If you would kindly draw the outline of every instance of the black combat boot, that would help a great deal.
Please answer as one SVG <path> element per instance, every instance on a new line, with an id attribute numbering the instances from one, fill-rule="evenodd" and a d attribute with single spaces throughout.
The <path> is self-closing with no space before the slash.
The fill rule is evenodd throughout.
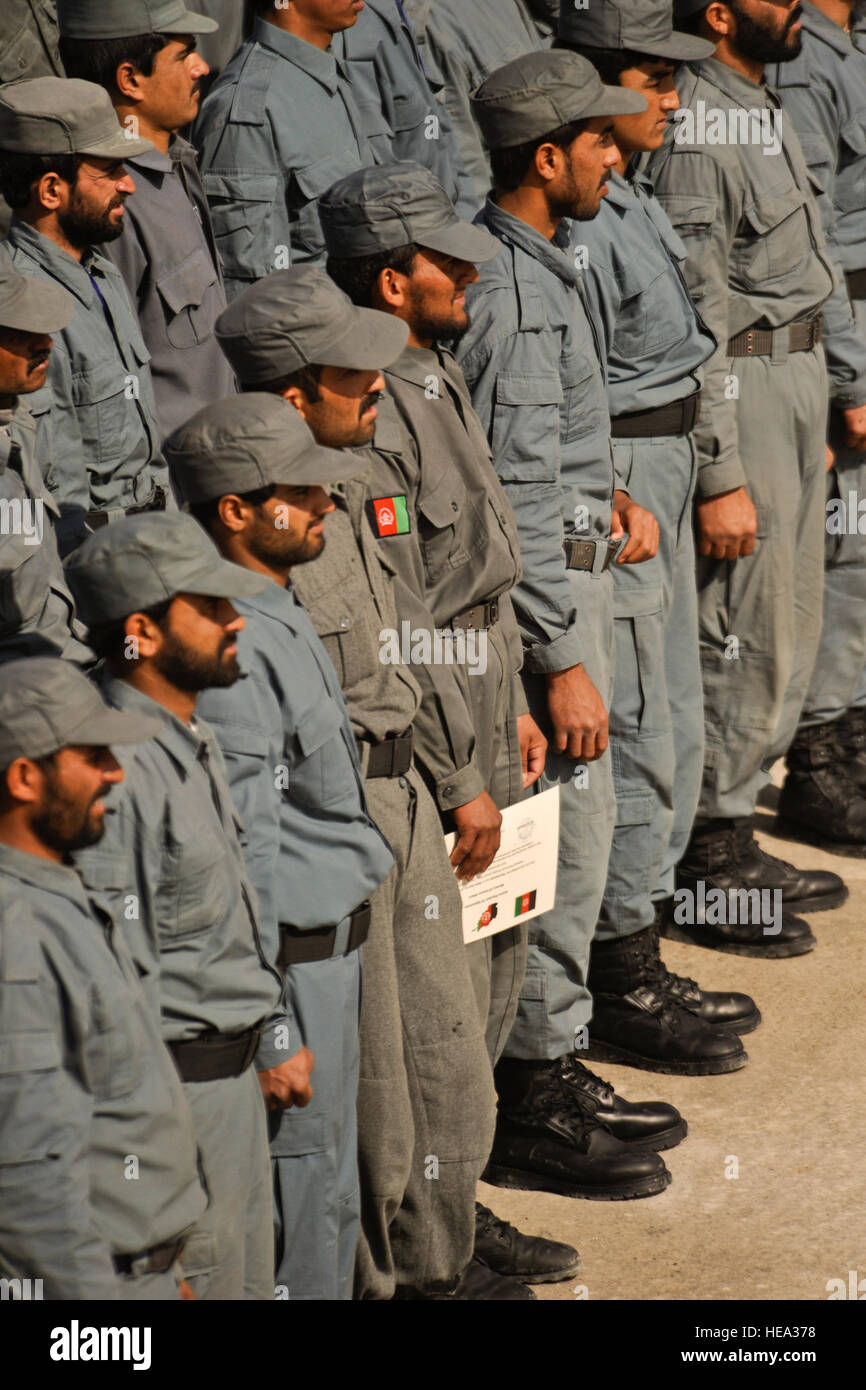
<path id="1" fill-rule="evenodd" d="M 592 1072 L 573 1053 L 560 1058 L 563 1079 L 568 1084 L 587 1113 L 599 1120 L 623 1143 L 651 1148 L 657 1151 L 670 1149 L 680 1143 L 688 1133 L 687 1123 L 674 1106 L 661 1102 L 630 1103 L 615 1093 L 614 1088 Z"/>
<path id="2" fill-rule="evenodd" d="M 592 943 L 587 986 L 593 997 L 593 1017 L 589 1027 L 590 1044 L 587 1055 L 592 1059 L 605 1060 L 671 1074 L 706 1075 L 725 1073 L 744 1067 L 748 1059 L 740 1039 L 733 1032 L 713 1027 L 669 997 L 663 985 L 664 970 L 658 955 L 658 930 L 653 926 L 628 936 Z"/>
<path id="3" fill-rule="evenodd" d="M 519 1279 L 528 1283 L 556 1282 L 572 1277 L 580 1267 L 580 1258 L 576 1249 L 566 1244 L 524 1234 L 476 1201 L 475 1210 L 476 1226 L 474 1258 L 498 1274 Z"/>
<path id="4" fill-rule="evenodd" d="M 849 780 L 861 795 L 866 796 L 866 707 L 854 706 L 834 722 L 834 726 L 844 754 L 844 766 Z"/>
<path id="5" fill-rule="evenodd" d="M 820 847 L 855 857 L 866 857 L 866 798 L 851 778 L 846 763 L 846 751 L 835 722 L 799 730 L 786 755 L 787 775 L 778 803 L 778 818 L 782 831 Z"/>
<path id="6" fill-rule="evenodd" d="M 497 1186 L 527 1190 L 539 1190 L 598 1200 L 616 1200 L 647 1197 L 667 1188 L 672 1178 L 662 1159 L 648 1147 L 621 1142 L 589 1109 L 563 1079 L 561 1058 L 550 1061 L 524 1061 L 510 1058 L 501 1060 L 495 1069 L 499 1106 L 493 1149 L 483 1180 Z"/>

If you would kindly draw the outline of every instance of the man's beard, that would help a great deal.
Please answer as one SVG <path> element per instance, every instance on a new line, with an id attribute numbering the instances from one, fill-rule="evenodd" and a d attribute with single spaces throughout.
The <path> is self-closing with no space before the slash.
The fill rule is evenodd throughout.
<path id="1" fill-rule="evenodd" d="M 67 855 L 96 844 L 102 839 L 104 832 L 104 819 L 95 820 L 91 818 L 90 811 L 94 803 L 100 799 L 109 788 L 104 788 L 93 800 L 82 819 L 70 822 L 70 814 L 76 804 L 57 792 L 56 785 L 49 777 L 48 786 L 49 805 L 47 809 L 35 816 L 32 823 L 33 830 L 44 845 L 60 853 Z"/>
<path id="2" fill-rule="evenodd" d="M 763 26 L 758 24 L 740 9 L 738 0 L 726 0 L 737 21 L 737 33 L 734 41 L 737 52 L 756 62 L 767 63 L 791 61 L 800 54 L 802 47 L 802 31 L 792 37 L 790 31 L 800 17 L 802 11 L 799 5 L 789 14 L 787 24 L 781 34 L 772 34 Z"/>
<path id="3" fill-rule="evenodd" d="M 101 214 L 95 214 L 84 207 L 77 189 L 73 188 L 68 209 L 62 213 L 57 214 L 59 226 L 69 244 L 79 250 L 117 239 L 123 233 L 123 219 L 112 220 L 111 213 L 126 202 L 123 198 L 118 198 Z"/>
<path id="4" fill-rule="evenodd" d="M 204 655 L 188 647 L 169 630 L 163 632 L 164 641 L 160 650 L 153 658 L 154 667 L 160 675 L 177 689 L 189 693 L 197 693 L 210 688 L 223 688 L 233 685 L 240 676 L 240 668 L 236 655 L 226 661 L 223 656 L 226 647 L 233 643 L 233 637 L 228 636 L 224 638 L 217 653 L 213 655 Z"/>

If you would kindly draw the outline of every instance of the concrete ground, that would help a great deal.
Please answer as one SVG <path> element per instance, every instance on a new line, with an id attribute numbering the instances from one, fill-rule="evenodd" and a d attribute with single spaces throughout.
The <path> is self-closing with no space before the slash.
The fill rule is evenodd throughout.
<path id="1" fill-rule="evenodd" d="M 715 1077 L 675 1077 L 602 1063 L 589 1063 L 628 1100 L 666 1100 L 676 1105 L 689 1122 L 689 1136 L 664 1156 L 674 1180 L 663 1194 L 640 1200 L 601 1202 L 480 1185 L 479 1199 L 524 1231 L 570 1242 L 582 1255 L 582 1270 L 566 1283 L 535 1287 L 539 1299 L 646 1300 L 827 1300 L 829 1280 L 849 1281 L 849 1271 L 856 1271 L 866 1298 L 866 1006 L 866 860 L 849 859 L 774 837 L 760 827 L 773 825 L 770 807 L 759 812 L 759 841 L 770 851 L 802 867 L 831 869 L 844 877 L 851 894 L 842 908 L 809 917 L 818 948 L 801 958 L 764 961 L 663 941 L 663 958 L 671 971 L 694 978 L 705 988 L 745 991 L 756 999 L 764 1017 L 760 1028 L 743 1038 L 750 1063 L 737 1073 Z"/>

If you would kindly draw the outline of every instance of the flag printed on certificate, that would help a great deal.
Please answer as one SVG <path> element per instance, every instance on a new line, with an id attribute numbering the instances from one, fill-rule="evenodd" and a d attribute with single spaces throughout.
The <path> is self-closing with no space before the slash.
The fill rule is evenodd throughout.
<path id="1" fill-rule="evenodd" d="M 378 537 L 384 537 L 409 533 L 411 529 L 407 504 L 406 495 L 396 495 L 392 497 L 373 499 L 373 507 Z"/>
<path id="2" fill-rule="evenodd" d="M 532 911 L 536 905 L 537 890 L 533 890 L 530 892 L 524 893 L 516 898 L 515 903 L 514 916 L 518 917 Z"/>

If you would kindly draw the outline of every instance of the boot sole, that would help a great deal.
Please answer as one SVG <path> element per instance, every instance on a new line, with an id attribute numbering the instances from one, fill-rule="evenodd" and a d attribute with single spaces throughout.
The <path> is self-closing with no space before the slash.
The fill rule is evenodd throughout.
<path id="1" fill-rule="evenodd" d="M 700 1061 L 680 1062 L 658 1060 L 632 1053 L 627 1050 L 606 1042 L 591 1040 L 586 1054 L 591 1060 L 604 1061 L 672 1075 L 713 1075 L 729 1073 L 740 1069 L 748 1063 L 748 1054 L 744 1052 L 732 1057 Z"/>
<path id="2" fill-rule="evenodd" d="M 672 1176 L 666 1168 L 662 1173 L 603 1190 L 583 1186 L 550 1176 L 494 1165 L 490 1165 L 482 1175 L 482 1180 L 492 1185 L 510 1189 L 533 1191 L 539 1190 L 576 1198 L 604 1201 L 613 1201 L 635 1199 L 653 1196 L 665 1190 L 671 1184 Z"/>
<path id="3" fill-rule="evenodd" d="M 812 951 L 818 943 L 813 936 L 780 943 L 771 943 L 763 946 L 732 942 L 716 937 L 705 939 L 701 936 L 688 934 L 684 929 L 675 924 L 665 923 L 662 927 L 662 934 L 668 939 L 679 941 L 691 945 L 726 953 L 757 958 L 775 959 L 799 956 Z"/>
<path id="4" fill-rule="evenodd" d="M 830 839 L 796 821 L 777 816 L 773 828 L 783 837 L 806 843 L 843 857 L 866 858 L 866 843 L 860 841 L 851 843 Z M 843 895 L 837 893 L 827 898 L 820 898 L 790 905 L 792 911 L 799 913 L 826 910 L 840 905 L 848 898 L 848 891 L 846 887 Z M 807 902 L 813 902 L 821 905 L 807 906 Z"/>

